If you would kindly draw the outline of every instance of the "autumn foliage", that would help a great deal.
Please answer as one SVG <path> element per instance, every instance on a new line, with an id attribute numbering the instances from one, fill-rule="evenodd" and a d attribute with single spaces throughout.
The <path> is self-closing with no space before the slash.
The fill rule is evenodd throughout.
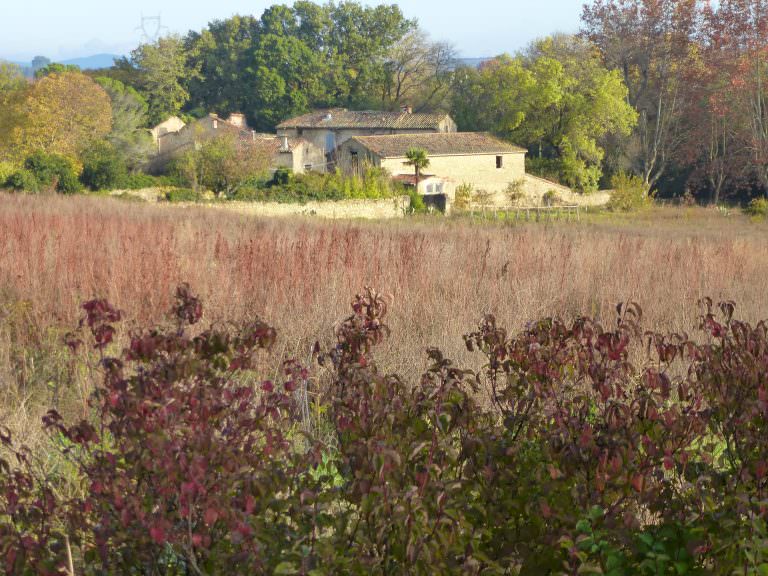
<path id="1" fill-rule="evenodd" d="M 201 303 L 185 284 L 177 290 L 172 322 L 132 333 L 127 348 L 116 352 L 112 337 L 122 314 L 103 299 L 85 303 L 83 320 L 66 341 L 77 354 L 95 350 L 103 378 L 90 403 L 91 416 L 73 425 L 51 410 L 44 423 L 85 486 L 83 497 L 60 498 L 55 487 L 63 478 L 39 476 L 33 459 L 3 431 L 0 485 L 0 562 L 8 574 L 182 574 L 763 574 L 767 567 L 765 490 L 768 486 L 768 327 L 735 320 L 733 303 L 702 302 L 698 338 L 644 331 L 638 305 L 619 305 L 616 326 L 605 327 L 583 316 L 568 324 L 552 317 L 534 322 L 519 334 L 510 335 L 489 315 L 465 338 L 466 346 L 487 359 L 481 372 L 462 370 L 436 350 L 429 350 L 430 366 L 417 383 L 378 371 L 374 349 L 388 336 L 385 299 L 370 289 L 353 300 L 353 314 L 335 328 L 335 345 L 315 351 L 316 367 L 287 362 L 280 380 L 258 378 L 259 356 L 275 342 L 276 332 L 262 320 L 200 328 Z"/>

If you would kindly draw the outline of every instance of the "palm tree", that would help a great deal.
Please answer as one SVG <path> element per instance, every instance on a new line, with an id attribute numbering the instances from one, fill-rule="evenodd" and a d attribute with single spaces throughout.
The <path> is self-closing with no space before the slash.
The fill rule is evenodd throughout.
<path id="1" fill-rule="evenodd" d="M 428 158 L 426 150 L 413 147 L 408 149 L 406 156 L 407 160 L 404 164 L 415 167 L 415 186 L 417 193 L 422 171 L 430 165 L 430 161 Z"/>

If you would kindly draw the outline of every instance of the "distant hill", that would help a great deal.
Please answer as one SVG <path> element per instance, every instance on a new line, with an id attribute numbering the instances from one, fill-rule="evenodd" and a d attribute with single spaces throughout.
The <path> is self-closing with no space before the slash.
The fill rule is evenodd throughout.
<path id="1" fill-rule="evenodd" d="M 83 70 L 93 70 L 109 68 L 113 65 L 116 59 L 121 57 L 113 54 L 97 54 L 90 56 L 59 61 L 51 59 L 53 62 L 57 62 L 61 64 L 77 66 Z M 21 67 L 25 75 L 32 76 L 33 72 L 31 62 L 26 62 L 10 61 Z M 0 61 L 4 61 L 1 57 Z"/>
<path id="2" fill-rule="evenodd" d="M 120 56 L 112 54 L 97 54 L 91 56 L 66 60 L 65 60 L 60 63 L 67 65 L 74 65 L 79 67 L 84 70 L 91 70 L 108 68 L 112 67 L 116 59 L 120 58 Z"/>

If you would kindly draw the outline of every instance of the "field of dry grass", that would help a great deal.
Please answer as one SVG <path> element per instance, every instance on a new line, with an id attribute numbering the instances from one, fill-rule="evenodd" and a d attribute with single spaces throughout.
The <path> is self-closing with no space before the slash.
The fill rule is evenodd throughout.
<path id="1" fill-rule="evenodd" d="M 426 365 L 425 348 L 435 345 L 457 361 L 470 363 L 461 336 L 475 327 L 484 314 L 493 312 L 511 330 L 541 316 L 590 314 L 611 323 L 616 303 L 632 299 L 643 306 L 647 325 L 659 329 L 694 331 L 698 298 L 731 299 L 738 303 L 738 316 L 752 320 L 768 317 L 765 281 L 768 276 L 768 225 L 704 210 L 666 209 L 635 216 L 589 217 L 578 223 L 500 224 L 437 218 L 396 222 L 333 222 L 305 219 L 261 219 L 199 208 L 142 205 L 101 198 L 63 198 L 0 195 L 0 416 L 25 418 L 24 405 L 34 417 L 35 393 L 37 383 L 49 394 L 66 369 L 47 356 L 65 353 L 57 347 L 62 330 L 77 324 L 79 303 L 94 296 L 104 296 L 126 312 L 126 328 L 162 318 L 177 283 L 187 280 L 205 301 L 207 321 L 225 321 L 257 314 L 277 327 L 281 335 L 273 366 L 286 356 L 305 359 L 312 342 L 330 337 L 333 324 L 346 315 L 351 297 L 366 285 L 389 295 L 391 336 L 379 358 L 384 368 L 412 377 Z"/>

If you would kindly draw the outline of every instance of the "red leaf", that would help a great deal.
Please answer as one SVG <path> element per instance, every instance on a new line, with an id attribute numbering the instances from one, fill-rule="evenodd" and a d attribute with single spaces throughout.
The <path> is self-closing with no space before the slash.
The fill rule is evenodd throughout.
<path id="1" fill-rule="evenodd" d="M 213 525 L 219 517 L 219 511 L 214 508 L 210 507 L 205 510 L 204 515 L 204 520 L 207 525 Z"/>
<path id="2" fill-rule="evenodd" d="M 163 526 L 159 524 L 154 524 L 150 529 L 150 535 L 153 541 L 158 544 L 162 544 L 166 541 L 166 537 L 165 530 Z"/>
<path id="3" fill-rule="evenodd" d="M 247 514 L 252 514 L 255 508 L 255 500 L 253 496 L 249 494 L 246 498 L 245 505 L 245 510 Z"/>

